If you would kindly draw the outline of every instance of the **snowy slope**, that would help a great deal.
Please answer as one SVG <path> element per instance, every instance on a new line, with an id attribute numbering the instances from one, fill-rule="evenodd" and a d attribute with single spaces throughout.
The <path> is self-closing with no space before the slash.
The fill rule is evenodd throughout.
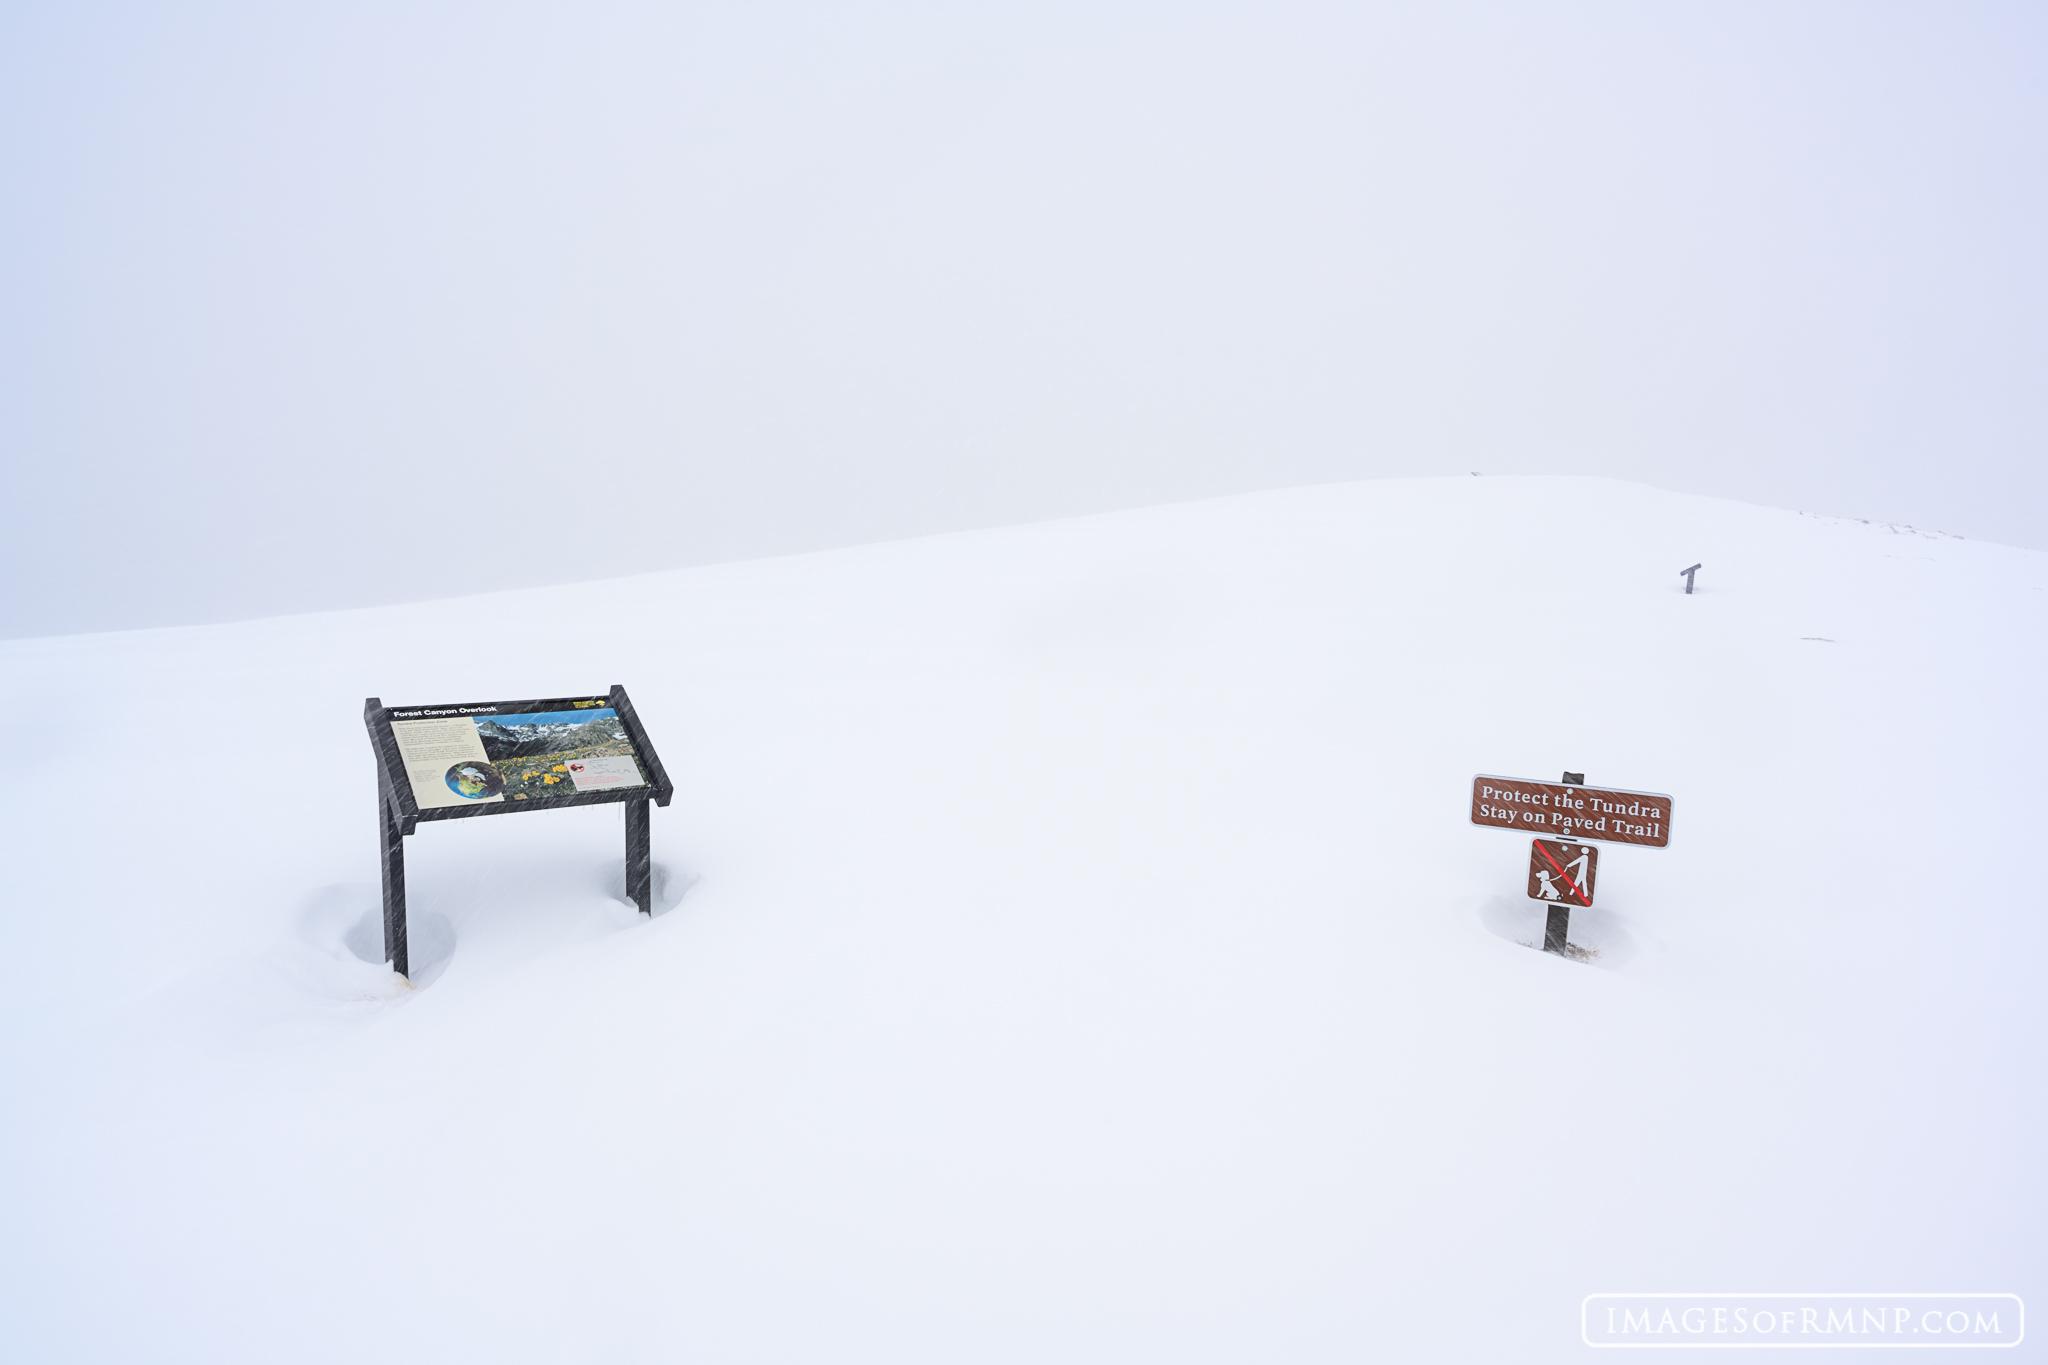
<path id="1" fill-rule="evenodd" d="M 1581 1296 L 1640 1289 L 2044 1290 L 2043 846 L 2048 555 L 1592 481 L 1467 479 L 1341 485 L 536 592 L 227 626 L 0 643 L 6 889 L 0 1004 L 0 1357 L 24 1361 L 1285 1361 L 1578 1359 Z M 658 914 L 645 922 L 622 900 L 617 809 L 425 827 L 409 844 L 416 987 L 378 964 L 372 771 L 359 708 L 629 685 L 679 789 L 654 822 Z M 1522 895 L 1527 840 L 1466 821 L 1474 772 L 1553 778 L 1675 794 L 1673 846 L 1606 852 L 1599 908 L 1573 917 L 1584 964 L 1532 952 L 1541 914 Z M 1699 560 L 1702 593 L 1684 597 L 1676 570 Z"/>

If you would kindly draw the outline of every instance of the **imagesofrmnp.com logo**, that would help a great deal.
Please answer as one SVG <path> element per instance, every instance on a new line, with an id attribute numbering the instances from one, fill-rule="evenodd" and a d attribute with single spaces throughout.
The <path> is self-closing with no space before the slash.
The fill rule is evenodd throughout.
<path id="1" fill-rule="evenodd" d="M 2024 1305 L 2016 1294 L 1979 1293 L 1799 1294 L 1775 1293 L 1590 1294 L 1582 1303 L 1582 1335 L 1586 1345 L 1598 1347 L 1945 1348 L 2018 1346 L 2024 1337 Z"/>

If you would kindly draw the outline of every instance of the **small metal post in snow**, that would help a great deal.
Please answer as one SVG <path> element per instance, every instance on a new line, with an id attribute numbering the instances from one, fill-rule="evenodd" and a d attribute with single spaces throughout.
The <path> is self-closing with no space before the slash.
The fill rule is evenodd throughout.
<path id="1" fill-rule="evenodd" d="M 1551 904 L 1547 908 L 1543 950 L 1560 955 L 1567 955 L 1567 941 L 1570 907 L 1566 904 Z M 1565 772 L 1562 779 L 1565 784 L 1585 785 L 1584 773 Z"/>

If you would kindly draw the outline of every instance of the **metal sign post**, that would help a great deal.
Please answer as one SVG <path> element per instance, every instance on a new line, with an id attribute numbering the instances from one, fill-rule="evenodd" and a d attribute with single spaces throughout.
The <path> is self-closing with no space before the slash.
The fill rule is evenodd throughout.
<path id="1" fill-rule="evenodd" d="M 380 784 L 378 803 L 381 844 L 381 881 L 384 937 L 386 958 L 401 976 L 409 976 L 403 838 L 400 818 Z"/>
<path id="2" fill-rule="evenodd" d="M 642 914 L 651 914 L 651 854 L 649 806 L 645 799 L 627 802 L 625 809 L 625 881 L 627 894 Z"/>
<path id="3" fill-rule="evenodd" d="M 1543 949 L 1547 952 L 1567 956 L 1567 940 L 1570 910 L 1570 903 L 1554 903 L 1547 908 Z M 1565 783 L 1575 785 L 1584 785 L 1584 775 L 1567 772 L 1562 776 Z M 1542 841 L 1537 841 L 1536 850 L 1539 854 L 1542 850 Z M 1590 906 L 1590 894 L 1586 903 Z"/>

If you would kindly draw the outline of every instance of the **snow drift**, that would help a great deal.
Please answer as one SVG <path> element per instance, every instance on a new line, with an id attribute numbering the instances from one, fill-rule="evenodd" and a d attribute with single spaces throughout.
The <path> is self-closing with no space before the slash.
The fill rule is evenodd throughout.
<path id="1" fill-rule="evenodd" d="M 2042 1288 L 2042 844 L 2048 556 L 1597 481 L 1468 479 L 1326 487 L 517 594 L 225 626 L 0 643 L 6 888 L 0 1044 L 0 1354 L 20 1361 L 1287 1361 L 1577 1359 L 1579 1301 L 1597 1290 Z M 416 984 L 379 962 L 373 780 L 360 703 L 562 694 L 626 682 L 678 785 L 654 821 L 657 915 L 644 921 L 621 899 L 619 810 L 425 826 L 408 844 Z M 1672 847 L 1605 850 L 1598 908 L 1573 915 L 1584 963 L 1534 952 L 1542 914 L 1522 893 L 1528 840 L 1466 821 L 1472 774 L 1556 775 L 1676 796 Z"/>

